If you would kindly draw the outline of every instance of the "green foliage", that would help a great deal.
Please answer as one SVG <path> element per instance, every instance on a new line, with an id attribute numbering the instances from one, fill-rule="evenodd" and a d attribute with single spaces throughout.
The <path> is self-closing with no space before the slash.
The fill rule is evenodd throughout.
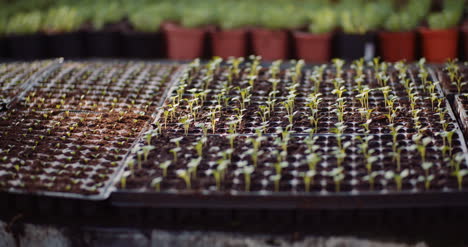
<path id="1" fill-rule="evenodd" d="M 383 22 L 392 10 L 391 1 L 380 0 L 382 1 L 363 3 L 363 1 L 357 1 L 356 0 L 354 4 L 348 3 L 352 1 L 343 1 L 342 5 L 338 8 L 341 10 L 340 22 L 344 32 L 351 34 L 363 34 L 369 31 L 377 29 Z"/>
<path id="2" fill-rule="evenodd" d="M 451 28 L 457 25 L 461 18 L 463 13 L 463 9 L 464 1 L 454 0 L 445 0 L 443 9 L 441 12 L 435 13 L 430 14 L 427 20 L 429 25 L 429 29 L 446 29 Z"/>
<path id="3" fill-rule="evenodd" d="M 330 8 L 324 8 L 314 12 L 314 14 L 309 18 L 311 18 L 311 22 L 309 25 L 309 32 L 317 34 L 327 33 L 333 31 L 334 29 L 337 25 L 337 17 L 335 11 L 334 11 Z"/>
<path id="4" fill-rule="evenodd" d="M 431 4 L 431 0 L 410 0 L 406 6 L 398 11 L 393 11 L 388 18 L 384 23 L 383 26 L 386 30 L 394 32 L 407 31 L 414 30 L 418 26 L 422 19 L 426 16 L 430 9 Z"/>
<path id="5" fill-rule="evenodd" d="M 34 12 L 22 13 L 17 14 L 10 18 L 6 24 L 5 31 L 8 34 L 33 34 L 38 32 L 41 26 L 42 14 L 38 11 L 32 11 Z"/>
<path id="6" fill-rule="evenodd" d="M 159 5 L 153 5 L 151 6 L 147 6 L 138 10 L 134 12 L 129 15 L 129 20 L 132 25 L 137 31 L 144 32 L 156 32 L 158 31 L 163 20 L 163 15 L 161 14 L 162 10 Z"/>
<path id="7" fill-rule="evenodd" d="M 278 4 L 264 4 L 257 7 L 262 10 L 258 15 L 258 19 L 257 23 L 260 27 L 273 30 L 287 29 L 291 29 L 299 27 L 306 24 L 307 17 L 296 10 L 293 4 L 282 3 L 278 2 Z"/>
<path id="8" fill-rule="evenodd" d="M 410 13 L 406 12 L 402 12 L 398 13 L 393 13 L 387 20 L 384 24 L 384 28 L 389 31 L 396 32 L 405 31 L 409 31 L 415 29 L 418 25 L 420 20 Z"/>
<path id="9" fill-rule="evenodd" d="M 76 7 L 66 6 L 62 6 L 60 7 L 56 7 L 49 10 L 43 24 L 43 29 L 48 32 L 53 33 L 62 33 L 71 32 L 75 31 L 80 28 L 84 20 Z"/>
<path id="10" fill-rule="evenodd" d="M 115 23 L 119 21 L 125 17 L 126 13 L 126 9 L 121 6 L 118 2 L 100 1 L 96 1 L 92 8 L 93 8 L 90 14 L 89 19 L 91 20 L 92 26 L 95 30 L 99 30 L 103 28 L 106 24 Z"/>
<path id="11" fill-rule="evenodd" d="M 216 15 L 217 23 L 221 29 L 233 29 L 246 27 L 250 26 L 254 26 L 256 23 L 256 13 L 254 8 L 249 4 L 245 2 L 236 2 L 232 1 L 225 4 L 223 4 L 217 7 L 217 11 Z"/>
<path id="12" fill-rule="evenodd" d="M 199 4 L 195 5 L 191 4 L 188 4 L 182 8 L 181 13 L 180 24 L 185 27 L 190 28 L 196 28 L 205 26 L 216 22 L 216 14 L 209 8 L 204 4 Z"/>

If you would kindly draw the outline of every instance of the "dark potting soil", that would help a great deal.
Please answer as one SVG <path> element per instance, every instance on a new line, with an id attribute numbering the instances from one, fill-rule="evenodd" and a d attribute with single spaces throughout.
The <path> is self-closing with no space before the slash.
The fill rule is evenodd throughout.
<path id="1" fill-rule="evenodd" d="M 324 70 L 320 84 L 310 79 L 316 68 L 303 70 L 296 80 L 292 67 L 279 71 L 276 75 L 280 82 L 273 91 L 272 77 L 267 68 L 262 68 L 252 82 L 247 68 L 243 67 L 238 75 L 229 75 L 229 65 L 216 67 L 213 72 L 206 68 L 196 68 L 189 72 L 189 79 L 181 81 L 161 111 L 157 127 L 158 133 L 151 141 L 154 150 L 148 152 L 147 160 L 142 161 L 142 156 L 134 155 L 134 162 L 126 166 L 129 176 L 117 184 L 121 189 L 153 192 L 158 191 L 173 193 L 207 193 L 212 192 L 235 193 L 247 191 L 273 192 L 278 191 L 296 193 L 306 191 L 304 175 L 309 170 L 315 171 L 308 190 L 312 192 L 358 191 L 397 191 L 396 180 L 385 177 L 388 170 L 397 174 L 406 169 L 409 174 L 402 180 L 401 189 L 407 191 L 433 191 L 456 190 L 459 186 L 453 174 L 454 168 L 447 159 L 466 151 L 466 145 L 457 129 L 457 121 L 447 114 L 443 119 L 435 110 L 439 107 L 446 110 L 450 108 L 438 90 L 427 87 L 428 74 L 422 77 L 417 67 L 409 66 L 404 76 L 411 84 L 411 92 L 415 92 L 420 98 L 414 99 L 408 97 L 409 84 L 405 85 L 400 79 L 401 74 L 396 67 L 390 67 L 383 73 L 389 79 L 384 83 L 372 68 L 366 66 L 362 86 L 369 86 L 370 123 L 368 132 L 364 125 L 368 119 L 359 111 L 364 107 L 358 96 L 359 92 L 356 80 L 357 70 L 346 67 L 343 73 L 341 84 L 346 91 L 342 94 L 345 101 L 343 121 L 343 134 L 336 134 L 338 115 L 333 111 L 337 106 L 338 94 L 334 91 L 336 72 L 331 65 Z M 396 137 L 392 136 L 385 97 L 394 96 L 394 107 L 399 107 L 393 118 L 393 126 L 402 126 Z M 317 127 L 311 121 L 310 94 L 321 93 L 317 114 Z M 424 158 L 415 147 L 420 142 L 414 137 L 431 137 Z M 454 131 L 450 150 L 440 150 L 447 140 L 440 135 L 445 131 Z M 292 120 L 288 119 L 287 101 L 291 96 L 293 91 L 294 113 Z M 254 170 L 250 175 L 250 186 L 246 186 L 245 166 Z M 320 158 L 312 169 L 308 161 L 315 152 Z M 399 152 L 400 165 L 393 154 L 393 137 Z M 342 167 L 342 176 L 337 183 L 331 171 L 335 172 Z M 190 186 L 179 174 L 190 171 Z M 247 91 L 249 95 L 244 107 L 241 102 L 242 93 Z M 261 116 L 262 107 L 271 107 L 268 116 Z M 256 152 L 253 144 L 257 138 L 262 138 Z M 197 143 L 203 143 L 202 156 L 197 151 Z M 371 151 L 370 159 L 366 156 L 363 144 Z M 233 121 L 238 120 L 242 108 L 242 120 L 233 127 Z M 166 175 L 162 165 L 169 162 Z M 339 160 L 341 150 L 345 152 L 343 160 Z M 287 137 L 283 130 L 288 129 L 292 130 Z M 422 163 L 430 163 L 429 168 L 423 168 Z M 177 138 L 181 138 L 179 149 L 176 144 Z M 229 143 L 234 132 L 233 147 Z M 465 180 L 461 187 L 466 188 L 468 184 Z M 431 94 L 436 94 L 438 100 L 431 98 Z M 200 122 L 206 126 L 206 135 Z M 388 95 L 383 92 L 387 85 Z M 368 181 L 371 175 L 374 182 Z M 188 118 L 191 122 L 184 125 Z M 372 138 L 365 142 L 366 137 Z"/>
<path id="2" fill-rule="evenodd" d="M 66 63 L 57 70 L 37 83 L 21 101 L 2 115 L 0 123 L 1 153 L 0 178 L 1 176 L 0 190 L 16 190 L 30 192 L 63 192 L 71 194 L 92 195 L 102 194 L 115 176 L 122 161 L 135 140 L 148 125 L 157 106 L 177 67 L 172 65 L 155 65 L 140 63 Z"/>

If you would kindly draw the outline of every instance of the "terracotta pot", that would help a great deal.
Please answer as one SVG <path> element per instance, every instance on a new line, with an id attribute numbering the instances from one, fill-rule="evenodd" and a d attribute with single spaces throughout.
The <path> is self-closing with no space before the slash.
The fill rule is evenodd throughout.
<path id="1" fill-rule="evenodd" d="M 254 53 L 261 56 L 265 60 L 270 60 L 268 61 L 283 59 L 288 59 L 288 35 L 287 31 L 283 30 L 254 29 L 252 32 L 252 42 Z"/>
<path id="2" fill-rule="evenodd" d="M 376 56 L 377 47 L 376 36 L 375 32 L 370 32 L 363 34 L 356 34 L 338 33 L 335 37 L 334 42 L 335 52 L 334 57 L 342 58 L 342 59 L 350 61 L 362 58 L 369 60 Z"/>
<path id="3" fill-rule="evenodd" d="M 296 54 L 299 59 L 303 59 L 307 62 L 317 63 L 328 62 L 330 58 L 331 54 L 331 39 L 332 35 L 331 33 L 321 34 L 320 35 L 303 32 L 294 32 L 295 45 L 296 49 Z"/>
<path id="4" fill-rule="evenodd" d="M 458 30 L 456 28 L 439 30 L 432 30 L 425 27 L 418 29 L 422 36 L 422 43 L 423 55 L 427 60 L 428 62 L 437 63 L 442 63 L 449 59 L 453 59 L 457 57 Z"/>
<path id="5" fill-rule="evenodd" d="M 415 33 L 411 31 L 405 32 L 389 32 L 383 31 L 379 33 L 380 46 L 380 50 L 382 58 L 386 61 L 391 62 L 395 62 L 403 60 L 410 61 L 414 61 L 415 57 L 415 47 L 416 37 Z"/>
<path id="6" fill-rule="evenodd" d="M 247 29 L 236 29 L 234 30 L 216 30 L 211 32 L 212 46 L 214 56 L 218 56 L 224 59 L 230 57 L 243 57 L 246 55 L 247 37 Z"/>
<path id="7" fill-rule="evenodd" d="M 178 25 L 174 25 L 166 25 L 164 29 L 165 29 L 166 36 L 168 57 L 171 59 L 180 60 L 189 60 L 197 58 L 203 56 L 203 51 L 204 49 L 206 29 L 204 28 L 185 28 Z"/>

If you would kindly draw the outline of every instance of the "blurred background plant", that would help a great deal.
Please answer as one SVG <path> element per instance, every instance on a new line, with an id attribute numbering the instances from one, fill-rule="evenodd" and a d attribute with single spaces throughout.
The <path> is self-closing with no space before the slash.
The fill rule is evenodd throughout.
<path id="1" fill-rule="evenodd" d="M 428 16 L 428 24 L 431 29 L 446 29 L 451 28 L 457 25 L 461 18 L 462 17 L 465 1 L 455 0 L 445 0 L 442 11 L 440 12 L 433 13 Z"/>
<path id="2" fill-rule="evenodd" d="M 38 33 L 41 27 L 42 17 L 41 12 L 37 11 L 33 11 L 31 12 L 23 13 L 19 13 L 14 15 L 6 22 L 4 18 L 0 19 L 4 21 L 3 25 L 5 33 L 9 35 L 22 35 Z"/>
<path id="3" fill-rule="evenodd" d="M 69 6 L 63 5 L 65 6 L 61 6 L 49 9 L 44 19 L 43 26 L 43 30 L 48 33 L 67 33 L 75 31 L 80 28 L 84 21 L 83 16 L 76 7 Z"/>

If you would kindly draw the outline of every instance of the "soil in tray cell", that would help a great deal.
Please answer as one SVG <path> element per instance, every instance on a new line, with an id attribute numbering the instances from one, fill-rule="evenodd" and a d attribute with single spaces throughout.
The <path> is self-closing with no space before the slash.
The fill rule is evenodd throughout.
<path id="1" fill-rule="evenodd" d="M 46 117 L 41 113 L 17 112 L 9 116 L 12 120 L 9 124 L 0 126 L 0 136 L 3 140 L 0 146 L 2 153 L 2 159 L 0 169 L 0 173 L 3 178 L 0 188 L 5 189 L 13 189 L 31 191 L 54 191 L 84 194 L 99 194 L 99 188 L 104 187 L 118 167 L 118 163 L 123 159 L 127 151 L 147 121 L 148 117 L 131 114 L 126 115 L 122 117 L 115 113 L 102 114 L 78 113 L 71 113 L 67 114 L 54 112 Z M 140 122 L 134 122 L 136 118 Z"/>
<path id="2" fill-rule="evenodd" d="M 263 69 L 255 60 L 236 68 L 234 59 L 225 64 L 216 59 L 205 65 L 191 64 L 160 112 L 160 119 L 154 125 L 155 129 L 146 133 L 139 146 L 126 161 L 126 171 L 117 186 L 123 189 L 132 189 L 181 193 L 206 193 L 213 192 L 236 193 L 250 191 L 271 192 L 280 191 L 285 192 L 390 191 L 456 190 L 468 187 L 466 180 L 460 179 L 466 171 L 466 147 L 455 121 L 449 113 L 449 107 L 434 83 L 429 80 L 429 72 L 421 62 L 418 66 L 399 63 L 391 65 L 385 63 L 368 67 L 355 62 L 352 66 L 336 64 L 305 68 L 298 62 L 289 66 L 279 66 L 277 62 Z"/>
<path id="3" fill-rule="evenodd" d="M 24 63 L 10 63 L 0 64 L 0 102 L 5 102 L 7 103 L 13 99 L 13 97 L 17 95 L 22 91 L 26 81 L 27 81 L 37 72 L 41 70 L 46 68 L 52 61 L 40 61 L 42 62 Z"/>
<path id="4" fill-rule="evenodd" d="M 436 72 L 438 78 L 444 90 L 447 95 L 464 94 L 468 93 L 468 65 L 465 63 L 457 63 L 456 61 L 452 61 L 445 64 L 442 68 L 438 68 Z"/>
<path id="5" fill-rule="evenodd" d="M 404 186 L 400 189 L 420 191 L 433 190 L 456 189 L 457 183 L 452 174 L 455 164 L 451 164 L 445 160 L 451 156 L 450 151 L 440 151 L 439 147 L 443 141 L 437 137 L 433 137 L 424 157 L 414 148 L 417 142 L 401 136 L 396 144 L 397 156 L 392 153 L 391 136 L 370 135 L 366 137 L 356 136 L 344 136 L 340 138 L 331 135 L 325 136 L 305 137 L 293 136 L 284 138 L 280 135 L 272 137 L 260 136 L 229 136 L 209 135 L 205 137 L 192 135 L 184 136 L 160 134 L 148 145 L 143 146 L 143 151 L 127 161 L 127 177 L 118 186 L 128 189 L 145 188 L 149 191 L 157 191 L 180 192 L 187 191 L 189 186 L 192 192 L 207 192 L 282 191 L 292 192 L 315 191 L 319 192 L 384 190 L 389 191 L 398 190 L 398 186 Z M 457 136 L 453 142 L 452 151 L 453 155 L 462 152 Z M 403 184 L 398 185 L 390 174 L 404 176 Z M 306 182 L 310 187 L 306 188 Z"/>
<path id="6" fill-rule="evenodd" d="M 177 67 L 170 65 L 156 65 L 141 63 L 66 63 L 58 70 L 52 73 L 33 87 L 21 101 L 2 115 L 0 121 L 0 137 L 3 141 L 0 145 L 0 178 L 1 176 L 0 189 L 33 192 L 61 192 L 86 195 L 96 195 L 104 193 L 112 179 L 116 174 L 122 161 L 137 138 L 152 119 L 155 108 L 163 95 L 163 91 L 168 86 Z"/>

